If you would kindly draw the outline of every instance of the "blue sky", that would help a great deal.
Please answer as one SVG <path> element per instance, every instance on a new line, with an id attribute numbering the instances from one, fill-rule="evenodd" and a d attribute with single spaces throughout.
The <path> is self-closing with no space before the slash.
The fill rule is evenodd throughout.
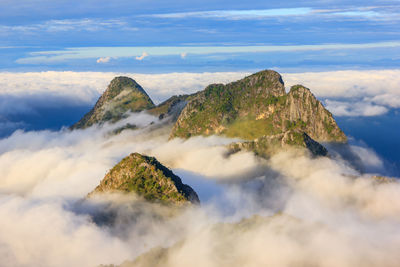
<path id="1" fill-rule="evenodd" d="M 180 71 L 190 71 L 194 72 L 209 71 L 254 70 L 272 68 L 284 71 L 395 68 L 400 66 L 400 8 L 399 1 L 345 1 L 195 1 L 96 1 L 92 0 L 72 1 L 25 0 L 17 1 L 1 0 L 0 5 L 0 71 L 86 70 L 107 71 L 132 71 L 146 73 Z"/>

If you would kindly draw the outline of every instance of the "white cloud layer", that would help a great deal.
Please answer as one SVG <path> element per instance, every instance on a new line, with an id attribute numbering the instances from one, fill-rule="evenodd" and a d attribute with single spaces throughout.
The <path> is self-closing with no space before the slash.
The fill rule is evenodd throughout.
<path id="1" fill-rule="evenodd" d="M 388 110 L 385 106 L 376 105 L 366 102 L 357 102 L 355 103 L 351 101 L 350 102 L 336 101 L 326 100 L 325 105 L 328 110 L 337 116 L 375 116 L 384 114 L 388 112 Z"/>
<path id="2" fill-rule="evenodd" d="M 115 125 L 70 132 L 17 132 L 8 138 L 0 140 L 0 250 L 4 266 L 62 266 L 97 266 L 101 264 L 118 264 L 156 246 L 168 247 L 178 241 L 183 241 L 169 253 L 165 266 L 210 266 L 289 266 L 295 264 L 318 266 L 396 266 L 399 261 L 398 248 L 400 244 L 400 183 L 376 184 L 369 177 L 350 178 L 358 173 L 343 162 L 327 158 L 312 159 L 287 152 L 275 156 L 268 162 L 258 160 L 250 153 L 239 153 L 227 157 L 227 151 L 223 146 L 232 140 L 219 137 L 198 137 L 184 141 L 179 139 L 167 141 L 171 126 L 163 124 L 155 117 L 140 112 Z M 101 210 L 107 210 L 100 200 L 84 204 L 79 201 L 97 185 L 111 167 L 122 158 L 134 151 L 155 156 L 163 163 L 179 172 L 183 181 L 192 185 L 202 198 L 203 207 L 189 210 L 177 216 L 161 219 L 152 213 L 163 211 L 134 199 L 120 207 L 122 199 L 114 198 L 116 210 L 114 224 L 107 226 L 94 223 L 92 215 Z M 266 220 L 257 220 L 232 232 L 216 231 L 212 226 L 217 222 L 232 222 L 255 214 L 268 215 L 280 213 Z M 137 124 L 141 129 L 129 131 L 111 137 L 108 132 L 126 122 Z M 375 155 L 366 149 L 359 149 L 358 154 L 369 160 L 365 163 L 376 166 L 380 164 Z"/>
<path id="3" fill-rule="evenodd" d="M 81 102 L 93 104 L 104 90 L 112 79 L 117 76 L 124 75 L 134 79 L 145 88 L 146 92 L 157 102 L 162 101 L 175 94 L 183 94 L 192 93 L 205 88 L 208 84 L 215 83 L 227 83 L 244 77 L 247 73 L 235 72 L 199 73 L 179 73 L 157 74 L 116 73 L 110 72 L 58 72 L 51 71 L 47 72 L 8 73 L 6 72 L 0 73 L 0 95 L 15 95 L 19 96 L 24 95 L 36 95 L 47 94 L 74 98 Z"/>
<path id="4" fill-rule="evenodd" d="M 391 108 L 400 108 L 400 70 L 394 69 L 392 70 L 372 70 L 356 71 L 352 70 L 342 71 L 295 73 L 282 74 L 287 88 L 296 84 L 302 84 L 307 87 L 320 99 L 327 99 L 326 104 L 331 112 L 338 116 L 372 116 L 384 114 Z"/>
<path id="5" fill-rule="evenodd" d="M 400 95 L 400 70 L 396 69 L 391 70 L 350 70 L 340 71 L 318 72 L 292 73 L 282 74 L 287 87 L 297 84 L 303 84 L 304 86 L 309 87 L 316 96 L 330 98 L 360 98 L 377 96 L 387 94 L 398 96 Z"/>
<path id="6" fill-rule="evenodd" d="M 93 72 L 51 72 L 6 73 L 0 73 L 0 96 L 19 96 L 48 95 L 68 98 L 70 102 L 93 104 L 105 89 L 114 76 L 124 75 L 131 77 L 144 87 L 154 101 L 158 103 L 173 95 L 193 93 L 204 88 L 211 83 L 228 83 L 242 78 L 251 73 L 241 72 L 190 73 L 144 74 L 131 73 Z M 342 71 L 306 73 L 283 73 L 282 75 L 287 88 L 295 84 L 302 84 L 310 88 L 313 93 L 321 100 L 327 99 L 328 108 L 337 116 L 371 116 L 383 114 L 391 108 L 400 108 L 400 70 L 367 70 L 365 71 Z"/>

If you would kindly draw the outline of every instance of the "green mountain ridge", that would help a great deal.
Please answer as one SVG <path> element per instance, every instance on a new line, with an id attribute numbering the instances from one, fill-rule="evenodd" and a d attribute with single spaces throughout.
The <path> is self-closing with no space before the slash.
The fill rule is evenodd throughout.
<path id="1" fill-rule="evenodd" d="M 197 94 L 185 107 L 177 121 L 171 134 L 171 138 L 176 137 L 186 138 L 196 135 L 224 134 L 229 137 L 237 137 L 250 140 L 266 135 L 278 134 L 293 129 L 301 129 L 316 141 L 331 142 L 346 142 L 346 137 L 337 125 L 331 113 L 324 108 L 320 101 L 318 101 L 308 88 L 300 85 L 293 86 L 287 94 L 281 77 L 276 71 L 266 70 L 247 77 L 241 80 L 224 85 L 220 84 L 209 85 L 206 89 Z"/>
<path id="2" fill-rule="evenodd" d="M 168 117 L 166 121 L 175 123 L 170 134 L 170 138 L 178 137 L 185 138 L 198 135 L 223 135 L 229 137 L 242 139 L 242 141 L 228 145 L 229 152 L 234 153 L 244 150 L 254 152 L 257 156 L 268 158 L 276 152 L 293 148 L 307 149 L 314 156 L 325 156 L 329 153 L 319 142 L 333 142 L 344 143 L 348 139 L 337 125 L 332 115 L 315 97 L 308 88 L 300 85 L 292 86 L 287 94 L 280 73 L 270 70 L 265 70 L 228 84 L 214 84 L 207 86 L 204 90 L 191 95 L 173 96 L 156 106 L 141 86 L 129 77 L 117 77 L 113 79 L 107 89 L 97 102 L 93 109 L 71 128 L 85 128 L 97 123 L 114 122 L 124 118 L 126 112 L 145 111 L 162 119 Z M 112 192 L 135 193 L 147 200 L 171 204 L 181 204 L 187 202 L 199 203 L 198 196 L 190 186 L 182 184 L 181 179 L 175 175 L 154 158 L 144 156 L 134 152 L 114 166 L 89 196 L 99 193 Z M 130 129 L 136 129 L 135 125 L 128 124 L 115 130 L 114 134 Z"/>
<path id="3" fill-rule="evenodd" d="M 212 135 L 223 135 L 228 137 L 244 139 L 249 145 L 249 142 L 258 143 L 258 154 L 265 155 L 269 153 L 260 153 L 263 146 L 265 151 L 272 152 L 272 148 L 269 144 L 269 140 L 275 143 L 287 140 L 286 145 L 308 148 L 313 154 L 326 155 L 326 149 L 312 149 L 306 142 L 329 142 L 346 143 L 347 139 L 344 133 L 338 126 L 332 115 L 315 97 L 308 88 L 301 85 L 292 86 L 287 94 L 280 73 L 270 70 L 265 70 L 228 84 L 212 84 L 192 97 L 178 118 L 171 133 L 170 138 L 180 137 L 186 139 L 192 136 L 201 135 L 205 136 Z M 251 149 L 251 145 L 242 146 Z M 282 138 L 284 136 L 291 136 L 291 138 Z M 286 147 L 282 143 L 281 148 Z M 277 149 L 279 146 L 272 145 Z"/>

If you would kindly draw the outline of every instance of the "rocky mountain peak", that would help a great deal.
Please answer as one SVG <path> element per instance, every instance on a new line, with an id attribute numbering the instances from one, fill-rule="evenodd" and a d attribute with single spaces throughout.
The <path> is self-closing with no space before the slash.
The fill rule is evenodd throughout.
<path id="1" fill-rule="evenodd" d="M 120 77 L 115 77 L 110 83 L 107 89 L 104 93 L 106 99 L 111 99 L 117 96 L 122 92 L 122 91 L 127 90 L 137 91 L 147 96 L 148 96 L 144 89 L 133 79 L 128 77 L 122 76 L 118 76 Z"/>
<path id="2" fill-rule="evenodd" d="M 96 103 L 92 110 L 87 113 L 82 119 L 71 127 L 73 129 L 85 128 L 97 123 L 103 123 L 109 121 L 114 122 L 124 118 L 126 112 L 136 112 L 148 109 L 153 108 L 154 104 L 143 88 L 134 80 L 128 77 L 124 77 L 117 77 L 112 80 L 105 91 Z"/>
<path id="3" fill-rule="evenodd" d="M 199 199 L 196 193 L 190 186 L 183 184 L 180 178 L 154 158 L 137 153 L 133 153 L 123 159 L 111 169 L 100 183 L 87 197 L 90 197 L 96 194 L 105 193 L 134 193 L 149 201 L 167 204 L 174 204 L 181 205 L 190 202 L 195 204 L 199 203 Z"/>
<path id="4" fill-rule="evenodd" d="M 285 90 L 284 83 L 281 76 L 278 72 L 271 70 L 264 70 L 251 75 L 237 82 L 239 82 L 246 86 L 251 87 L 257 88 L 261 94 L 264 93 L 274 96 L 280 96 L 285 95 Z"/>
<path id="5" fill-rule="evenodd" d="M 228 84 L 214 84 L 207 87 L 203 91 L 192 97 L 178 118 L 169 138 L 179 137 L 186 138 L 196 135 L 211 135 L 215 134 L 252 141 L 262 137 L 261 147 L 284 140 L 291 144 L 291 139 L 284 138 L 285 134 L 292 137 L 298 137 L 299 143 L 303 147 L 312 142 L 346 142 L 347 138 L 335 121 L 332 115 L 312 93 L 309 89 L 301 85 L 292 86 L 289 93 L 285 92 L 284 84 L 279 73 L 269 70 L 265 70 Z M 249 148 L 256 143 L 250 143 Z M 321 149 L 316 149 L 321 152 L 326 153 Z"/>

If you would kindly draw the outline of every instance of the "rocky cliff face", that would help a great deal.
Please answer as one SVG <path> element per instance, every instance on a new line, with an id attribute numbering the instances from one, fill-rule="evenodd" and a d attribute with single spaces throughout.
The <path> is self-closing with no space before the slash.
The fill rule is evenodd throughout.
<path id="1" fill-rule="evenodd" d="M 133 153 L 123 159 L 110 170 L 101 182 L 92 192 L 88 194 L 88 197 L 101 193 L 113 193 L 117 192 L 122 193 L 134 193 L 149 201 L 167 204 L 172 204 L 181 205 L 190 202 L 195 204 L 199 203 L 199 199 L 195 191 L 189 186 L 182 183 L 181 179 L 170 170 L 164 166 L 154 158 L 145 156 L 138 153 Z"/>
<path id="2" fill-rule="evenodd" d="M 258 147 L 257 153 L 264 156 L 270 152 L 289 145 L 308 148 L 315 155 L 326 155 L 326 150 L 317 142 L 346 142 L 347 138 L 336 123 L 332 115 L 315 97 L 308 89 L 300 85 L 293 86 L 289 93 L 285 93 L 284 84 L 280 75 L 276 71 L 266 70 L 252 75 L 240 80 L 226 85 L 220 84 L 214 84 L 209 86 L 203 91 L 192 97 L 181 113 L 171 133 L 170 138 L 178 137 L 187 138 L 197 135 L 222 135 L 244 139 L 248 141 L 243 143 L 241 147 L 249 149 Z M 264 148 L 264 152 L 260 151 Z"/>
<path id="3" fill-rule="evenodd" d="M 308 134 L 312 138 L 321 142 L 338 142 L 340 143 L 348 141 L 342 130 L 338 126 L 331 113 L 323 106 L 321 102 L 316 99 L 309 89 L 301 85 L 296 85 L 291 87 L 290 91 L 286 96 L 286 101 L 285 106 L 281 107 L 275 115 L 274 121 L 278 121 L 278 116 L 280 115 L 282 131 L 295 128 L 300 129 Z"/>
<path id="4" fill-rule="evenodd" d="M 126 112 L 136 112 L 148 109 L 153 108 L 154 104 L 142 87 L 132 79 L 127 77 L 117 77 L 112 80 L 107 89 L 99 99 L 92 110 L 85 115 L 82 119 L 70 128 L 75 129 L 86 128 L 97 123 L 103 123 L 107 121 L 115 122 L 123 118 Z"/>
<path id="5" fill-rule="evenodd" d="M 300 85 L 291 87 L 290 93 L 286 94 L 281 76 L 275 71 L 267 70 L 252 75 L 240 80 L 226 85 L 218 84 L 211 85 L 194 97 L 183 110 L 176 123 L 171 134 L 171 138 L 176 137 L 187 138 L 194 135 L 202 135 L 221 134 L 231 137 L 237 137 L 250 140 L 266 135 L 273 135 L 296 129 L 303 131 L 313 139 L 325 142 L 346 142 L 346 137 L 337 125 L 330 112 L 326 110 L 308 89 Z"/>

